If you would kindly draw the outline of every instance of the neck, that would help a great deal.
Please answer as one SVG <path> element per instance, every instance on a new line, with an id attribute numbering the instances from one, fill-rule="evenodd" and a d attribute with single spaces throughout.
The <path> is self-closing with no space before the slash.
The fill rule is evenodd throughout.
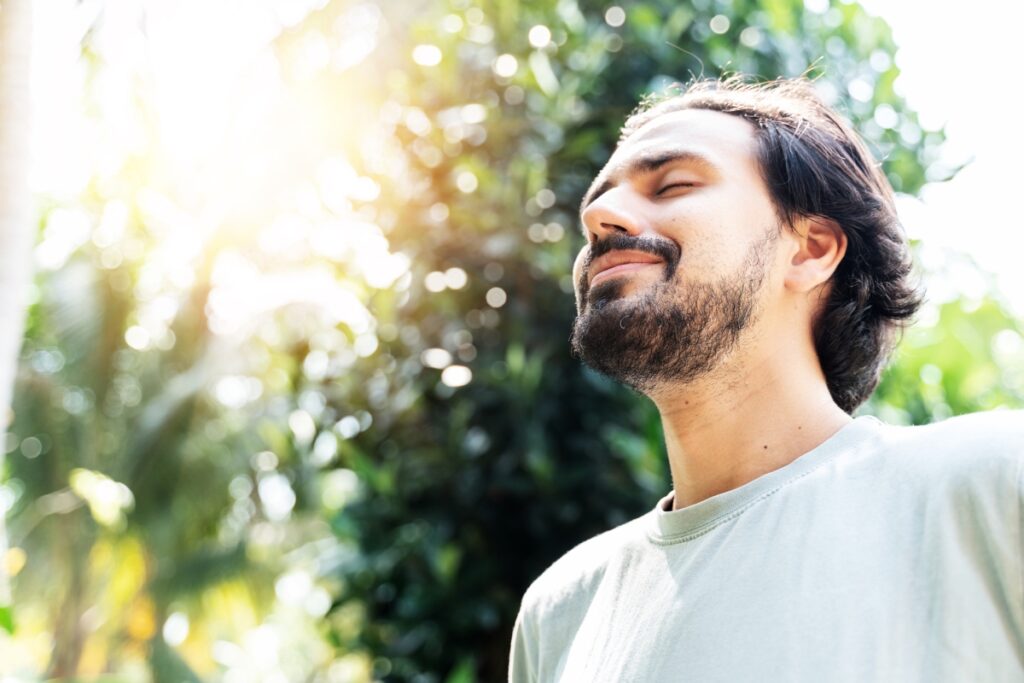
<path id="1" fill-rule="evenodd" d="M 852 419 L 832 401 L 819 367 L 806 364 L 788 364 L 786 358 L 776 358 L 775 362 L 761 362 L 742 369 L 734 368 L 724 378 L 720 371 L 718 377 L 680 387 L 662 387 L 651 395 L 661 414 L 674 490 L 674 509 L 682 508 L 743 485 L 762 475 L 782 467 L 821 444 Z"/>

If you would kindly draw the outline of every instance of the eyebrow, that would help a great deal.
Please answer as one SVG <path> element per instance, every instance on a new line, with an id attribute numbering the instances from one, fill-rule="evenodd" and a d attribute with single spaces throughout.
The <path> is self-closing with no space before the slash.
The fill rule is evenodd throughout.
<path id="1" fill-rule="evenodd" d="M 618 174 L 627 177 L 652 173 L 670 164 L 679 163 L 688 163 L 712 173 L 719 173 L 718 167 L 705 156 L 692 150 L 661 150 L 637 157 L 630 161 Z M 584 196 L 580 208 L 581 213 L 591 203 L 604 193 L 617 185 L 609 176 L 602 181 L 591 186 Z"/>

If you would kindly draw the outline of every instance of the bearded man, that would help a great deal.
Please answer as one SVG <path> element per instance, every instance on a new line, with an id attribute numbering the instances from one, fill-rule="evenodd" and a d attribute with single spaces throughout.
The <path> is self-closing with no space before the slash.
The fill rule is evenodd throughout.
<path id="1" fill-rule="evenodd" d="M 889 183 L 855 132 L 802 79 L 755 85 L 732 81 L 701 83 L 630 116 L 614 153 L 583 200 L 581 218 L 587 241 L 574 266 L 578 315 L 572 333 L 572 348 L 585 363 L 649 396 L 661 413 L 673 488 L 649 513 L 574 547 L 536 579 L 524 596 L 513 636 L 509 679 L 514 683 L 580 682 L 744 681 L 1022 681 L 1024 668 L 1024 414 L 1008 411 L 965 416 L 922 427 L 895 427 L 853 412 L 872 392 L 899 332 L 920 305 Z"/>

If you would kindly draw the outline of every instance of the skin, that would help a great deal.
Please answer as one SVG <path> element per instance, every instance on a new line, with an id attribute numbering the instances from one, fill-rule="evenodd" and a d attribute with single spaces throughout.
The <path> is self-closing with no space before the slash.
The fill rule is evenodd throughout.
<path id="1" fill-rule="evenodd" d="M 829 279 L 846 251 L 846 237 L 833 221 L 803 217 L 790 226 L 781 226 L 759 168 L 754 127 L 741 118 L 710 110 L 688 109 L 658 116 L 620 144 L 584 199 L 581 220 L 588 240 L 574 266 L 578 309 L 586 310 L 596 268 L 587 258 L 592 245 L 614 234 L 671 240 L 682 253 L 673 283 L 676 294 L 685 298 L 688 284 L 717 281 L 740 271 L 746 256 L 769 228 L 779 230 L 768 255 L 765 281 L 756 293 L 756 313 L 735 344 L 706 373 L 687 381 L 664 380 L 644 389 L 662 415 L 676 510 L 738 487 L 787 464 L 825 441 L 852 419 L 831 398 L 813 345 L 812 320 L 828 293 Z M 616 279 L 622 306 L 664 277 L 664 264 L 638 263 L 651 257 L 647 254 L 634 265 L 624 265 L 597 277 L 596 284 Z"/>

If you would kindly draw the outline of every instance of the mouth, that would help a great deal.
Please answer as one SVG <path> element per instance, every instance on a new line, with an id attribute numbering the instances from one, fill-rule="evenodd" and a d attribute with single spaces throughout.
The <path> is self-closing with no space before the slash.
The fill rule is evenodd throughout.
<path id="1" fill-rule="evenodd" d="M 591 267 L 591 273 L 588 284 L 592 287 L 602 281 L 618 276 L 647 268 L 664 265 L 664 260 L 655 255 L 647 253 L 634 251 L 624 252 L 617 251 L 608 253 L 596 259 Z"/>
<path id="2" fill-rule="evenodd" d="M 592 276 L 590 284 L 593 286 L 601 281 L 611 278 L 617 275 L 658 265 L 660 264 L 656 262 L 629 262 L 610 267 L 597 273 Z"/>

